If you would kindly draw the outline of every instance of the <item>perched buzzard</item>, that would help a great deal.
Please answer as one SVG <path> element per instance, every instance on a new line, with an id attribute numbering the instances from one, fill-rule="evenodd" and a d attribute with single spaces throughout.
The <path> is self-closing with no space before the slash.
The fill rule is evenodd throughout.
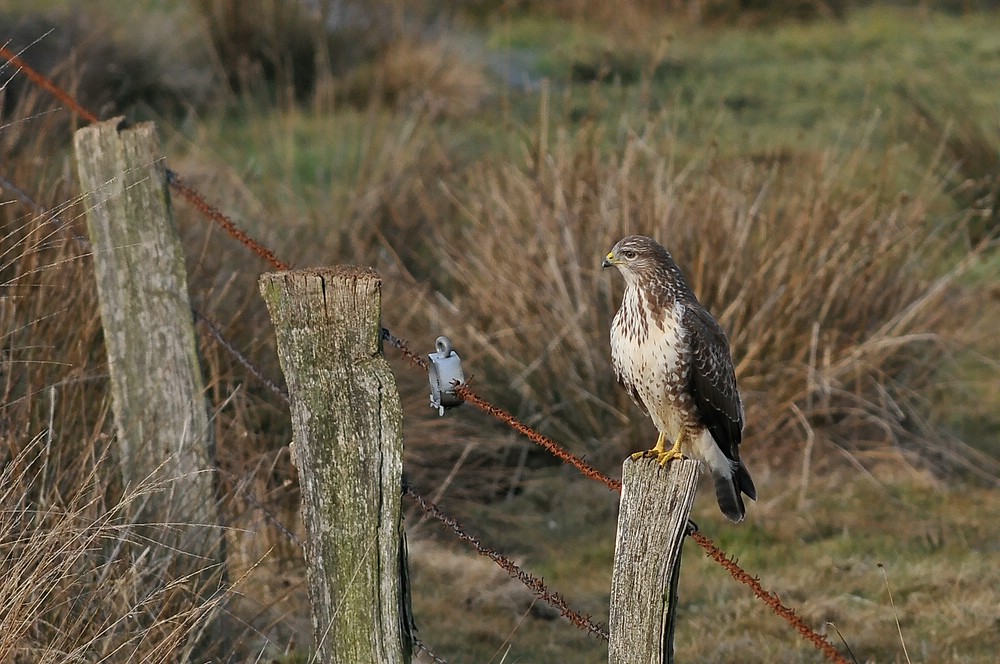
<path id="1" fill-rule="evenodd" d="M 647 236 L 629 236 L 621 239 L 604 259 L 602 267 L 616 266 L 625 278 L 626 287 L 622 304 L 614 319 L 610 335 L 613 364 L 617 378 L 637 404 L 648 413 L 660 434 L 653 449 L 635 454 L 633 458 L 655 456 L 662 466 L 672 459 L 690 457 L 704 462 L 713 474 L 718 502 L 724 515 L 737 523 L 746 516 L 742 493 L 756 500 L 756 489 L 739 455 L 744 415 L 727 338 L 721 327 L 690 290 L 681 272 L 666 249 Z M 674 442 L 669 450 L 664 447 L 667 438 Z"/>

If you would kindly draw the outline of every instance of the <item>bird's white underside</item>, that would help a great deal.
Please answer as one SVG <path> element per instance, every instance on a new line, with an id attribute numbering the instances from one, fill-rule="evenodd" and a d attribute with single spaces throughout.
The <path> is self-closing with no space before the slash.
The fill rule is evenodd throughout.
<path id="1" fill-rule="evenodd" d="M 673 307 L 661 326 L 653 319 L 637 287 L 629 283 L 626 288 L 622 305 L 615 317 L 611 329 L 611 345 L 613 365 L 617 376 L 634 387 L 657 429 L 673 442 L 684 428 L 685 423 L 675 393 L 667 390 L 667 384 L 688 380 L 682 373 L 681 349 L 685 348 L 685 330 L 682 321 L 684 306 L 679 303 Z M 693 431 L 689 429 L 690 439 L 686 440 L 682 452 L 687 455 L 704 462 L 715 476 L 730 477 L 733 472 L 732 466 L 706 428 L 699 426 Z M 625 310 L 639 311 L 644 318 L 646 334 L 640 334 L 626 324 Z"/>

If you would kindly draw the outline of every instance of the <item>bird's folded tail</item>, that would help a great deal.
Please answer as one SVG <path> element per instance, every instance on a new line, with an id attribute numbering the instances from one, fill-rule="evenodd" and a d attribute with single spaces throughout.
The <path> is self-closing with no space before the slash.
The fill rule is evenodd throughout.
<path id="1" fill-rule="evenodd" d="M 756 500 L 756 489 L 745 467 L 736 461 L 733 465 L 733 472 L 730 476 L 713 475 L 718 503 L 723 514 L 733 522 L 739 522 L 744 519 L 746 511 L 744 502 L 741 494 L 746 494 L 750 499 Z"/>

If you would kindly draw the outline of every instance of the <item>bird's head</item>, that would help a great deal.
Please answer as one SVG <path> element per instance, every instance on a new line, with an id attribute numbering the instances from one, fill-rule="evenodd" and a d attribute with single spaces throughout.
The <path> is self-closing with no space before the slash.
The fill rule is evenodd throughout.
<path id="1" fill-rule="evenodd" d="M 641 276 L 652 272 L 663 265 L 673 263 L 667 250 L 654 240 L 646 236 L 631 235 L 623 238 L 615 244 L 611 251 L 607 254 L 602 263 L 602 268 L 616 266 L 625 278 L 627 282 L 631 282 Z"/>

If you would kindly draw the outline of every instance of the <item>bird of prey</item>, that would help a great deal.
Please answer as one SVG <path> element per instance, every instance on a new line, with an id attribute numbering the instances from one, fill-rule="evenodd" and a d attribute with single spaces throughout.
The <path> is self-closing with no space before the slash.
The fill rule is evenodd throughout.
<path id="1" fill-rule="evenodd" d="M 742 494 L 756 500 L 755 484 L 738 456 L 745 414 L 737 386 L 728 340 L 719 324 L 697 299 L 668 251 L 650 237 L 634 235 L 621 239 L 606 256 L 601 267 L 616 266 L 624 277 L 626 286 L 621 306 L 614 318 L 610 335 L 612 359 L 616 376 L 636 404 L 650 416 L 660 434 L 653 449 L 633 454 L 633 458 L 656 457 L 662 467 L 675 458 L 693 458 L 705 463 L 713 475 L 718 502 L 724 515 L 736 523 L 746 516 Z M 664 446 L 667 438 L 673 442 L 669 450 Z"/>

